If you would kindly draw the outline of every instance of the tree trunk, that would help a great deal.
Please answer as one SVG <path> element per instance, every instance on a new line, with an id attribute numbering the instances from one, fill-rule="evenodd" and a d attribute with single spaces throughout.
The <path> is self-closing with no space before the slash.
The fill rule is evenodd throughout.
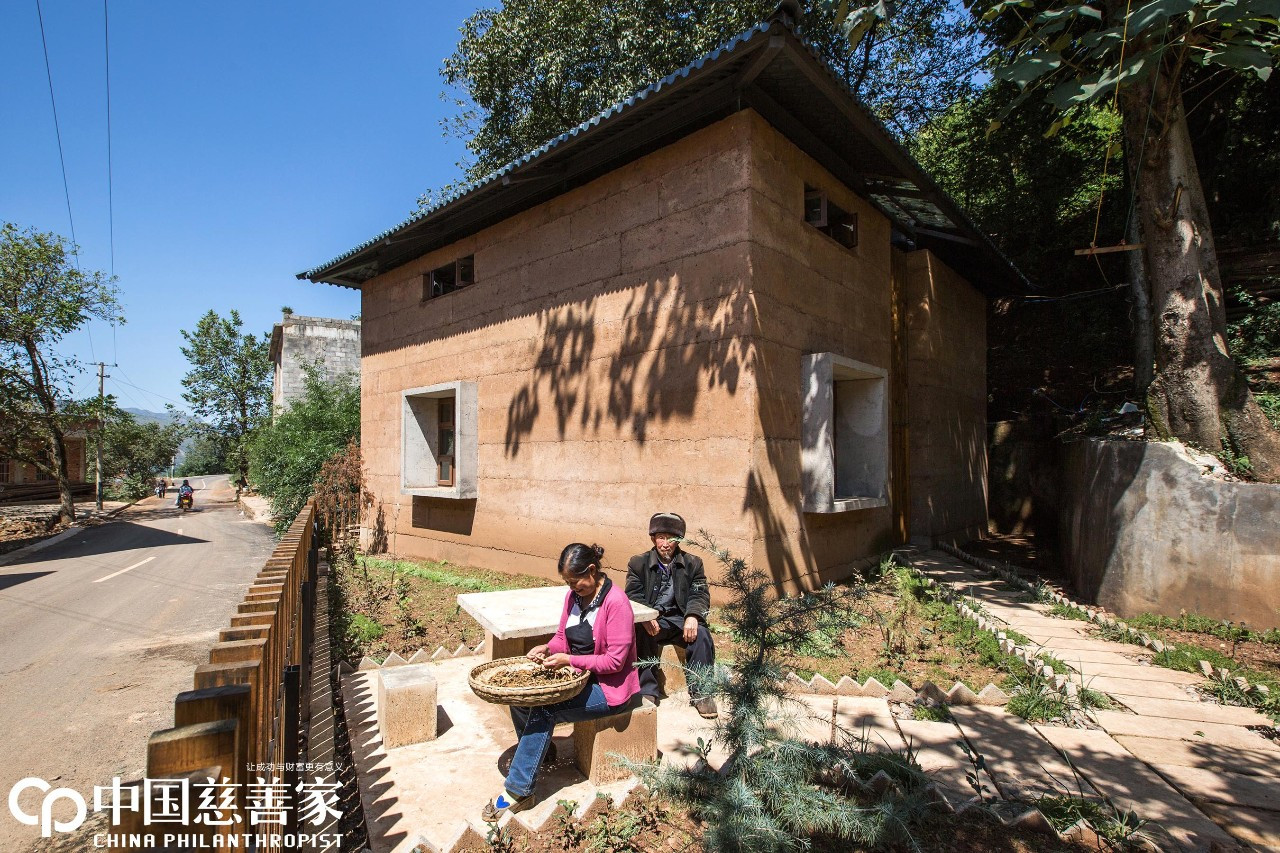
<path id="1" fill-rule="evenodd" d="M 1145 399 L 1153 377 L 1154 351 L 1150 296 L 1144 261 L 1139 251 L 1126 251 L 1131 291 L 1134 301 L 1134 390 L 1138 399 Z M 1126 238 L 1130 244 L 1142 243 L 1142 233 L 1138 224 L 1136 210 L 1130 217 Z"/>
<path id="2" fill-rule="evenodd" d="M 49 378 L 35 340 L 29 336 L 22 341 L 30 365 L 32 388 L 40 408 L 52 469 L 49 473 L 53 474 L 59 489 L 59 512 L 54 523 L 60 522 L 70 524 L 75 521 L 75 508 L 67 471 L 64 435 L 58 421 L 59 409 L 55 393 L 50 386 Z"/>
<path id="3" fill-rule="evenodd" d="M 1130 86 L 1124 108 L 1124 127 L 1129 150 L 1140 159 L 1136 166 L 1137 208 L 1151 293 L 1155 346 L 1155 374 L 1146 394 L 1146 407 L 1157 437 L 1164 439 L 1176 438 L 1210 452 L 1247 459 L 1253 473 L 1260 481 L 1280 482 L 1280 438 L 1256 403 L 1242 373 L 1228 354 L 1222 286 L 1203 190 L 1195 164 L 1181 98 L 1180 82 L 1163 72 L 1154 80 Z"/>

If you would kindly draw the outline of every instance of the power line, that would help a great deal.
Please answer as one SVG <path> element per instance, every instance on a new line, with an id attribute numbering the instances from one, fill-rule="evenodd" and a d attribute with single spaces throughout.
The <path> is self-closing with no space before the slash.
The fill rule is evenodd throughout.
<path id="1" fill-rule="evenodd" d="M 114 233 L 112 148 L 111 117 L 110 70 L 109 53 L 109 24 L 107 0 L 103 0 L 104 18 L 104 43 L 105 65 L 106 100 L 107 138 L 108 183 L 109 219 L 110 269 L 112 277 L 114 275 Z M 114 323 L 113 325 L 113 346 L 114 344 Z"/>
<path id="2" fill-rule="evenodd" d="M 63 180 L 64 184 L 64 191 L 70 226 L 72 247 L 76 262 L 77 270 L 79 269 L 78 246 L 76 240 L 65 162 L 59 124 L 58 120 L 47 44 L 40 0 L 36 0 L 37 10 L 48 83 L 54 120 Z"/>
<path id="3" fill-rule="evenodd" d="M 122 383 L 160 399 L 180 405 L 186 405 L 181 401 L 175 400 L 166 396 L 137 385 L 131 382 L 126 382 L 118 379 L 114 381 Z M 117 369 L 120 369 L 121 374 L 127 377 L 127 374 L 117 364 Z"/>

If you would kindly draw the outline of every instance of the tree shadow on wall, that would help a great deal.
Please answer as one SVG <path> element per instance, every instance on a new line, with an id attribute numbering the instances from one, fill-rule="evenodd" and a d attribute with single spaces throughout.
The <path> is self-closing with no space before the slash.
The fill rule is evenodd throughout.
<path id="1" fill-rule="evenodd" d="M 597 430 L 606 422 L 643 444 L 651 423 L 692 417 L 701 392 L 722 388 L 734 395 L 744 372 L 752 368 L 755 356 L 749 335 L 755 324 L 749 296 L 742 287 L 698 301 L 682 301 L 682 286 L 673 278 L 651 280 L 629 297 L 618 322 L 597 316 L 603 299 L 597 296 L 538 312 L 541 342 L 530 377 L 515 393 L 508 408 L 505 454 L 514 459 L 547 408 L 554 414 L 558 438 L 563 439 L 574 420 L 584 432 Z M 608 378 L 607 392 L 600 394 L 593 380 Z M 611 338 L 616 324 L 617 342 L 602 342 L 600 337 Z M 594 362 L 606 360 L 605 370 L 593 369 Z"/>
<path id="2" fill-rule="evenodd" d="M 388 546 L 388 533 L 384 505 L 379 503 L 371 534 L 367 553 L 372 554 L 386 553 Z"/>

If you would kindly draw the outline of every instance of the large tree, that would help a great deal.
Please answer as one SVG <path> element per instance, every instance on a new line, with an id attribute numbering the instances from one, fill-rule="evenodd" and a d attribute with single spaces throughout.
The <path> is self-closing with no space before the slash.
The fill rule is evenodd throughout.
<path id="1" fill-rule="evenodd" d="M 1280 482 L 1280 436 L 1256 403 L 1240 369 L 1229 355 L 1223 291 L 1212 227 L 1189 133 L 1184 88 L 1193 77 L 1203 86 L 1233 75 L 1252 74 L 1265 81 L 1280 57 L 1280 3 L 1275 0 L 1100 0 L 1092 5 L 1061 0 L 979 0 L 1003 45 L 996 75 L 1020 86 L 1023 99 L 1039 93 L 1062 113 L 1049 132 L 1068 124 L 1088 104 L 1112 100 L 1120 110 L 1136 227 L 1130 243 L 1142 242 L 1154 342 L 1154 376 L 1145 392 L 1146 410 L 1157 438 L 1175 438 L 1249 462 L 1258 479 Z"/>
<path id="2" fill-rule="evenodd" d="M 123 323 L 113 279 L 100 272 L 82 272 L 71 257 L 71 248 L 60 236 L 4 223 L 0 228 L 0 453 L 27 463 L 56 481 L 60 497 L 58 520 L 68 524 L 76 518 L 69 477 L 65 433 L 85 418 L 83 408 L 70 405 L 69 383 L 78 368 L 73 360 L 54 352 L 61 340 L 94 318 Z"/>
<path id="3" fill-rule="evenodd" d="M 446 130 L 464 140 L 473 159 L 466 167 L 466 180 L 476 180 L 681 67 L 766 18 L 778 3 L 773 0 L 509 0 L 497 9 L 481 9 L 464 22 L 456 51 L 444 61 L 442 75 L 458 91 L 457 114 L 445 123 Z M 985 52 L 973 20 L 955 0 L 903 0 L 893 18 L 876 24 L 854 51 L 835 24 L 835 11 L 812 1 L 802 31 L 853 89 L 888 126 L 903 137 L 972 88 L 973 74 Z M 429 192 L 420 202 L 434 204 L 439 194 Z"/>
<path id="4" fill-rule="evenodd" d="M 149 493 L 154 476 L 168 468 L 183 439 L 183 426 L 175 422 L 141 421 L 129 412 L 119 408 L 114 396 L 103 401 L 100 428 L 95 431 L 89 446 L 90 454 L 95 451 L 97 442 L 101 441 L 104 480 L 113 484 L 111 488 L 114 496 L 127 500 L 135 499 Z"/>
<path id="5" fill-rule="evenodd" d="M 237 482 L 247 483 L 248 465 L 247 441 L 254 430 L 269 419 L 273 377 L 269 351 L 269 335 L 242 334 L 242 320 L 237 310 L 232 309 L 226 319 L 212 310 L 200 318 L 194 331 L 181 331 L 188 345 L 180 349 L 192 367 L 183 379 L 184 398 L 192 407 L 194 414 L 226 441 Z"/>

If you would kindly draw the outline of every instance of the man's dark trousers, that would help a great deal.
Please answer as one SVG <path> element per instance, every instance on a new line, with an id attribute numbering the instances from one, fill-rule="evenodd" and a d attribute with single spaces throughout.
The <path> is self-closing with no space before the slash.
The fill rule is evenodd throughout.
<path id="1" fill-rule="evenodd" d="M 705 625 L 699 623 L 697 636 L 693 643 L 686 643 L 683 637 L 684 619 L 678 614 L 659 616 L 659 630 L 657 635 L 651 637 L 641 624 L 637 624 L 637 659 L 642 660 L 660 658 L 662 645 L 674 645 L 687 651 L 686 666 L 691 669 L 704 669 L 713 666 L 715 658 L 714 646 L 710 633 Z M 657 700 L 659 696 L 656 666 L 645 666 L 638 669 L 640 692 Z M 702 696 L 694 692 L 693 679 L 689 680 L 690 698 L 695 701 Z"/>

